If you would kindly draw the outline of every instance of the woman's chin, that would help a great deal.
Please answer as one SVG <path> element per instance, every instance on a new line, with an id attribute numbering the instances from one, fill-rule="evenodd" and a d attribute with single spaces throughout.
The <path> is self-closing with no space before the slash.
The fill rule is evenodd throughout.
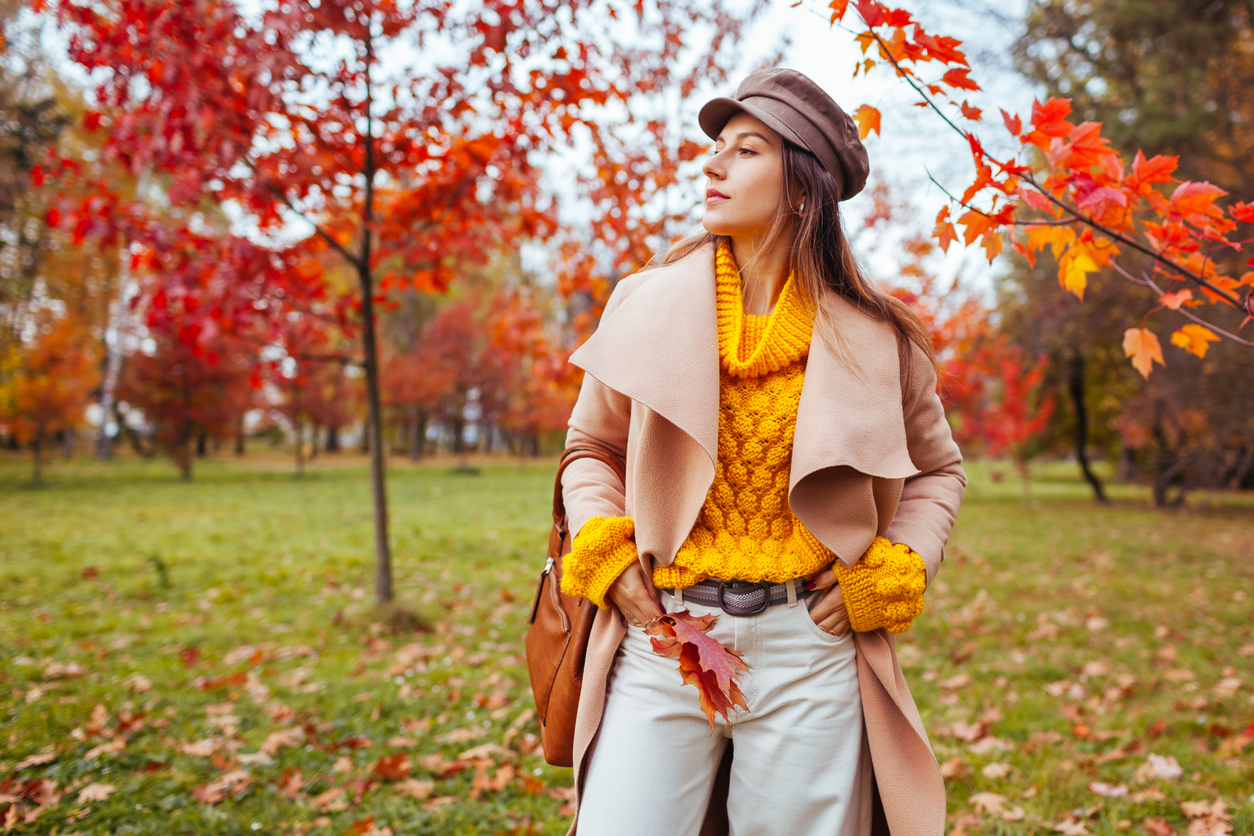
<path id="1" fill-rule="evenodd" d="M 707 213 L 703 219 L 702 224 L 705 230 L 710 233 L 715 235 L 726 236 L 732 234 L 727 223 L 721 221 L 715 216 L 713 218 L 708 210 Z"/>

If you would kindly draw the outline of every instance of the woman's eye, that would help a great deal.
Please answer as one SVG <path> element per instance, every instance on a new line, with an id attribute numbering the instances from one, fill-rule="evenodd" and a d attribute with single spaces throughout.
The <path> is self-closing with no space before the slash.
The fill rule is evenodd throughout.
<path id="1" fill-rule="evenodd" d="M 742 147 L 738 149 L 739 153 L 743 156 L 753 155 L 757 153 L 754 149 L 747 147 Z"/>

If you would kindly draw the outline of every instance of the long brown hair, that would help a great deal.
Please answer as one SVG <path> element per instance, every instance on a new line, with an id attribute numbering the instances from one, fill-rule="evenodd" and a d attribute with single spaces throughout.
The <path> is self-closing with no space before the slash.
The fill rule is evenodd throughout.
<path id="1" fill-rule="evenodd" d="M 909 375 L 911 343 L 915 344 L 934 362 L 934 353 L 930 334 L 918 316 L 903 302 L 874 288 L 864 275 L 844 232 L 839 211 L 839 189 L 835 179 L 822 165 L 816 155 L 784 139 L 782 157 L 786 199 L 781 201 L 759 251 L 767 251 L 791 226 L 795 229 L 790 254 L 790 268 L 816 325 L 830 325 L 830 305 L 823 291 L 829 289 L 853 304 L 861 311 L 892 326 L 896 332 L 900 362 L 904 375 Z M 720 236 L 705 231 L 680 240 L 671 246 L 660 261 L 663 265 L 673 263 L 706 244 L 719 242 Z M 815 328 L 823 341 L 856 372 L 860 371 L 855 352 L 848 346 L 845 336 L 832 327 Z M 794 204 L 794 195 L 804 195 L 804 201 Z"/>

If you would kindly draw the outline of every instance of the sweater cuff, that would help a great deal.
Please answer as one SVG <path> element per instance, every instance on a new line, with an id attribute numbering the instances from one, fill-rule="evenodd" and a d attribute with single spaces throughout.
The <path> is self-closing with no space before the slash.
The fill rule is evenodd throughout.
<path id="1" fill-rule="evenodd" d="M 561 589 L 565 594 L 587 598 L 603 610 L 609 606 L 606 597 L 609 589 L 626 568 L 639 558 L 634 539 L 634 520 L 629 517 L 593 517 L 586 522 L 574 539 L 571 552 L 563 557 Z"/>
<path id="2" fill-rule="evenodd" d="M 923 595 L 926 585 L 926 569 L 923 559 L 908 546 L 892 543 L 882 537 L 876 537 L 868 549 L 852 567 L 846 568 L 838 562 L 833 566 L 842 590 L 851 628 L 858 632 L 868 632 L 882 627 L 893 633 L 903 633 L 923 610 Z"/>

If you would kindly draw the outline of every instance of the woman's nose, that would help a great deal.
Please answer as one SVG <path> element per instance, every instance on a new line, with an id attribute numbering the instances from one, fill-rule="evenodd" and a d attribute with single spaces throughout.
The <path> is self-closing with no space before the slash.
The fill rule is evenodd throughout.
<path id="1" fill-rule="evenodd" d="M 702 168 L 703 173 L 709 178 L 714 179 L 724 179 L 724 173 L 721 166 L 716 163 L 719 159 L 719 154 L 714 154 L 706 160 Z"/>

